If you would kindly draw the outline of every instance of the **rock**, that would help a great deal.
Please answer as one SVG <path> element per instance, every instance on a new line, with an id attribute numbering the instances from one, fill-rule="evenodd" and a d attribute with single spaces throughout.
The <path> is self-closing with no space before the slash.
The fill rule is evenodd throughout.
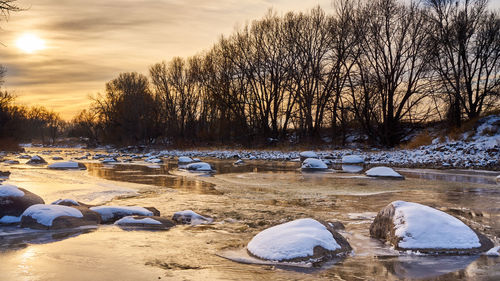
<path id="1" fill-rule="evenodd" d="M 214 219 L 200 215 L 191 210 L 183 210 L 185 211 L 180 211 L 173 214 L 172 220 L 179 224 L 188 224 L 193 225 L 210 223 L 214 221 L 212 220 Z"/>
<path id="2" fill-rule="evenodd" d="M 54 156 L 56 157 L 52 157 L 52 160 L 56 161 L 61 160 L 63 160 L 63 158 L 58 156 Z"/>
<path id="3" fill-rule="evenodd" d="M 10 171 L 0 171 L 0 178 L 5 178 L 3 179 L 9 178 L 9 177 L 11 173 Z"/>
<path id="4" fill-rule="evenodd" d="M 101 163 L 106 164 L 110 163 L 110 164 L 114 163 L 118 163 L 118 160 L 117 159 L 113 157 L 114 158 L 103 158 L 105 159 L 101 160 Z"/>
<path id="5" fill-rule="evenodd" d="M 473 230 L 458 219 L 448 214 L 430 207 L 416 203 L 401 201 L 394 201 L 382 209 L 377 215 L 370 227 L 370 233 L 371 237 L 380 239 L 388 242 L 398 250 L 409 250 L 435 254 L 471 254 L 483 252 L 493 246 L 492 242 L 485 236 Z"/>
<path id="6" fill-rule="evenodd" d="M 159 211 L 155 210 L 158 212 L 156 213 L 146 208 L 141 207 L 129 206 L 97 206 L 95 207 L 90 207 L 89 209 L 96 212 L 100 214 L 102 219 L 102 223 L 113 223 L 118 220 L 124 217 L 129 216 L 137 215 L 142 216 L 155 216 L 153 215 L 160 216 Z"/>
<path id="7" fill-rule="evenodd" d="M 347 164 L 359 164 L 364 163 L 364 158 L 358 155 L 347 155 L 342 157 L 342 163 Z"/>
<path id="8" fill-rule="evenodd" d="M 48 166 L 49 169 L 65 170 L 72 169 L 86 170 L 87 169 L 85 165 L 82 163 L 70 161 L 66 162 L 60 162 L 54 163 Z"/>
<path id="9" fill-rule="evenodd" d="M 328 169 L 327 165 L 321 160 L 320 159 L 312 158 L 308 158 L 303 161 L 301 168 L 304 171 L 323 171 Z"/>
<path id="10" fill-rule="evenodd" d="M 31 158 L 27 163 L 26 161 L 26 164 L 33 165 L 40 165 L 47 164 L 47 162 L 41 157 L 37 155 L 36 155 L 32 157 Z"/>
<path id="11" fill-rule="evenodd" d="M 29 207 L 36 204 L 45 204 L 44 200 L 40 197 L 22 188 L 18 188 L 17 186 L 9 185 L 0 185 L 0 224 L 7 224 L 16 223 L 20 221 L 20 217 L 25 210 Z"/>
<path id="12" fill-rule="evenodd" d="M 404 176 L 403 176 L 392 169 L 393 168 L 386 167 L 380 166 L 382 167 L 375 167 L 368 170 L 364 173 L 368 176 L 373 177 L 392 178 L 397 179 L 404 179 Z"/>
<path id="13" fill-rule="evenodd" d="M 243 165 L 246 163 L 241 159 L 236 160 L 238 161 L 233 162 L 234 167 L 235 166 Z"/>
<path id="14" fill-rule="evenodd" d="M 186 169 L 190 171 L 203 172 L 209 172 L 213 171 L 210 165 L 210 164 L 203 162 L 194 162 L 196 163 L 191 163 L 186 166 Z"/>
<path id="15" fill-rule="evenodd" d="M 126 216 L 115 222 L 114 224 L 123 227 L 130 228 L 153 229 L 153 230 L 160 229 L 165 230 L 170 228 L 176 225 L 174 221 L 162 217 L 156 216 Z"/>
<path id="16" fill-rule="evenodd" d="M 180 165 L 184 165 L 194 162 L 194 160 L 192 158 L 184 156 L 182 156 L 178 158 L 178 164 Z"/>
<path id="17" fill-rule="evenodd" d="M 53 205 L 73 206 L 80 206 L 88 208 L 93 207 L 93 205 L 89 205 L 72 199 L 59 199 L 51 203 Z"/>
<path id="18" fill-rule="evenodd" d="M 315 159 L 319 158 L 317 154 L 315 152 L 311 151 L 304 151 L 299 153 L 300 159 L 300 160 L 302 163 L 305 159 L 310 158 L 317 158 Z"/>
<path id="19" fill-rule="evenodd" d="M 73 228 L 83 226 L 93 225 L 97 226 L 100 222 L 101 218 L 99 214 L 88 209 L 88 208 L 76 206 L 72 207 L 57 205 L 50 205 L 36 204 L 38 205 L 33 205 L 24 211 L 21 218 L 21 228 L 41 229 L 45 230 L 62 229 Z"/>
<path id="20" fill-rule="evenodd" d="M 352 251 L 352 249 L 348 242 L 343 237 L 327 224 L 324 224 L 310 218 L 296 220 L 268 228 L 254 236 L 247 246 L 247 250 L 249 254 L 260 259 L 283 262 L 311 262 L 316 263 L 326 261 L 336 257 L 343 256 Z"/>
<path id="21" fill-rule="evenodd" d="M 16 160 L 5 160 L 3 163 L 11 165 L 18 164 L 20 164 L 20 162 Z"/>

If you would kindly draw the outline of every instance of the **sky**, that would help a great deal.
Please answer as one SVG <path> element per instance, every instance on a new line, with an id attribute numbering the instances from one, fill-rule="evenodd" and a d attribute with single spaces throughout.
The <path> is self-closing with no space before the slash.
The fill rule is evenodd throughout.
<path id="1" fill-rule="evenodd" d="M 3 87 L 15 95 L 18 103 L 29 105 L 41 105 L 61 113 L 62 117 L 67 120 L 83 109 L 87 108 L 90 102 L 90 96 L 103 91 L 106 82 L 114 78 L 121 72 L 137 71 L 146 74 L 151 65 L 178 56 L 187 57 L 209 48 L 223 35 L 228 35 L 237 28 L 252 20 L 261 18 L 271 7 L 279 13 L 291 11 L 304 11 L 319 5 L 328 12 L 331 11 L 331 0 L 84 0 L 17 0 L 18 5 L 26 10 L 10 14 L 8 21 L 0 21 L 0 41 L 4 46 L 0 45 L 0 64 L 7 66 L 7 76 Z M 28 54 L 16 46 L 16 41 L 25 34 L 32 34 L 44 40 L 45 48 Z M 500 0 L 492 0 L 494 8 L 500 7 Z"/>

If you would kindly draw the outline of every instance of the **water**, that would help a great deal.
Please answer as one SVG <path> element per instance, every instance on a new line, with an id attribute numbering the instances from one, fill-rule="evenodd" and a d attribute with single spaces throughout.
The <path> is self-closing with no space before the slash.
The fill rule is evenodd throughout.
<path id="1" fill-rule="evenodd" d="M 167 231 L 128 231 L 112 225 L 58 232 L 28 231 L 11 227 L 0 228 L 0 280 L 7 280 L 174 280 L 369 280 L 431 279 L 448 280 L 500 280 L 500 259 L 482 256 L 447 256 L 439 257 L 400 253 L 369 237 L 369 226 L 377 212 L 391 201 L 402 200 L 417 202 L 444 210 L 462 219 L 500 244 L 500 187 L 494 183 L 495 173 L 465 171 L 399 170 L 408 179 L 399 181 L 366 178 L 362 174 L 342 172 L 342 166 L 326 173 L 300 173 L 298 163 L 284 162 L 247 161 L 247 165 L 234 167 L 231 161 L 204 159 L 216 167 L 217 173 L 212 176 L 198 176 L 177 170 L 174 160 L 158 166 L 140 162 L 129 164 L 103 165 L 94 161 L 86 161 L 88 171 L 54 171 L 21 165 L 4 167 L 12 172 L 9 182 L 31 190 L 41 196 L 49 203 L 60 198 L 72 198 L 93 204 L 106 203 L 119 205 L 156 206 L 164 216 L 171 216 L 175 211 L 190 209 L 213 217 L 217 223 L 211 225 L 179 226 Z M 353 255 L 320 268 L 307 269 L 269 264 L 261 265 L 238 263 L 226 258 L 245 259 L 244 247 L 257 232 L 276 224 L 303 217 L 342 222 L 347 228 L 340 233 L 347 238 L 354 250 Z M 68 157 L 63 150 L 60 155 Z"/>

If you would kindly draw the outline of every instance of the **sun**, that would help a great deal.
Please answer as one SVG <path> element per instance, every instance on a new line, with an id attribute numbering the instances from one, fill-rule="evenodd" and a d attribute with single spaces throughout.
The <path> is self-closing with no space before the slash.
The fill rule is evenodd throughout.
<path id="1" fill-rule="evenodd" d="M 37 51 L 45 49 L 45 41 L 37 36 L 33 34 L 27 34 L 23 35 L 17 39 L 16 44 L 17 47 L 24 52 L 27 53 L 31 54 Z"/>

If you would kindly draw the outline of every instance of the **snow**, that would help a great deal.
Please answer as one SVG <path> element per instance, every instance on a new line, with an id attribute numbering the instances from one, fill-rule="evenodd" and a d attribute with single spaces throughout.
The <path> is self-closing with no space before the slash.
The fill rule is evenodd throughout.
<path id="1" fill-rule="evenodd" d="M 391 168 L 382 166 L 380 167 L 376 167 L 369 169 L 366 173 L 367 176 L 376 177 L 390 177 L 403 178 L 403 176 L 398 173 Z"/>
<path id="2" fill-rule="evenodd" d="M 78 162 L 70 161 L 66 161 L 68 162 L 60 162 L 54 163 L 48 166 L 49 169 L 80 169 L 80 167 Z"/>
<path id="3" fill-rule="evenodd" d="M 4 217 L 0 218 L 0 224 L 6 224 L 19 223 L 21 219 L 21 216 L 17 217 L 13 216 L 2 216 Z"/>
<path id="4" fill-rule="evenodd" d="M 194 160 L 192 158 L 184 156 L 182 156 L 178 158 L 178 163 L 184 163 L 182 164 L 192 163 Z"/>
<path id="5" fill-rule="evenodd" d="M 314 247 L 320 246 L 328 250 L 333 251 L 341 248 L 335 240 L 333 236 L 324 225 L 313 219 L 309 218 L 305 218 L 292 221 L 269 228 L 259 233 L 248 243 L 247 248 L 250 253 L 262 259 L 279 261 L 311 256 L 314 254 Z"/>
<path id="6" fill-rule="evenodd" d="M 304 160 L 301 167 L 303 169 L 325 169 L 329 168 L 327 166 L 322 160 L 313 158 L 308 158 Z"/>
<path id="7" fill-rule="evenodd" d="M 22 215 L 22 217 L 28 216 L 34 219 L 40 224 L 47 226 L 52 226 L 53 220 L 59 217 L 64 216 L 69 216 L 73 217 L 82 218 L 83 214 L 77 209 L 70 207 L 59 205 L 51 205 L 37 204 L 31 206 L 27 209 L 26 209 Z"/>
<path id="8" fill-rule="evenodd" d="M 132 216 L 128 216 L 124 217 L 114 223 L 116 225 L 136 224 L 144 224 L 157 225 L 161 225 L 162 223 L 158 221 L 151 218 L 147 218 L 137 219 Z"/>
<path id="9" fill-rule="evenodd" d="M 51 203 L 51 205 L 60 205 L 62 203 L 68 203 L 76 206 L 80 206 L 80 204 L 76 201 L 72 199 L 61 199 L 57 200 Z"/>
<path id="10" fill-rule="evenodd" d="M 357 164 L 364 163 L 364 158 L 358 155 L 347 155 L 342 157 L 342 163 L 349 164 Z"/>
<path id="11" fill-rule="evenodd" d="M 99 206 L 95 207 L 91 207 L 90 210 L 94 211 L 100 214 L 103 220 L 103 221 L 107 221 L 112 218 L 113 218 L 115 213 L 130 215 L 134 215 L 153 216 L 153 212 L 150 211 L 142 207 L 130 206 Z"/>
<path id="12" fill-rule="evenodd" d="M 191 163 L 186 166 L 187 171 L 188 170 L 201 171 L 212 171 L 212 170 L 211 166 L 207 163 L 203 162 L 194 162 L 196 163 Z"/>
<path id="13" fill-rule="evenodd" d="M 499 250 L 500 252 L 500 246 L 497 246 L 493 248 L 486 252 L 485 255 L 490 256 L 496 256 L 496 257 L 500 256 Z"/>
<path id="14" fill-rule="evenodd" d="M 40 156 L 36 155 L 32 157 L 31 156 L 31 160 L 36 161 L 41 161 L 42 159 Z"/>
<path id="15" fill-rule="evenodd" d="M 304 152 L 300 152 L 299 156 L 305 158 L 319 158 L 317 154 L 313 151 L 302 151 Z"/>
<path id="16" fill-rule="evenodd" d="M 448 214 L 430 207 L 416 203 L 401 201 L 395 201 L 391 203 L 395 209 L 393 220 L 395 228 L 395 235 L 403 239 L 399 241 L 399 247 L 409 249 L 468 249 L 480 247 L 481 245 L 477 236 L 474 231 L 458 219 Z"/>
<path id="17" fill-rule="evenodd" d="M 17 186 L 11 185 L 0 185 L 0 197 L 22 197 L 26 194 L 23 191 L 19 190 Z"/>

